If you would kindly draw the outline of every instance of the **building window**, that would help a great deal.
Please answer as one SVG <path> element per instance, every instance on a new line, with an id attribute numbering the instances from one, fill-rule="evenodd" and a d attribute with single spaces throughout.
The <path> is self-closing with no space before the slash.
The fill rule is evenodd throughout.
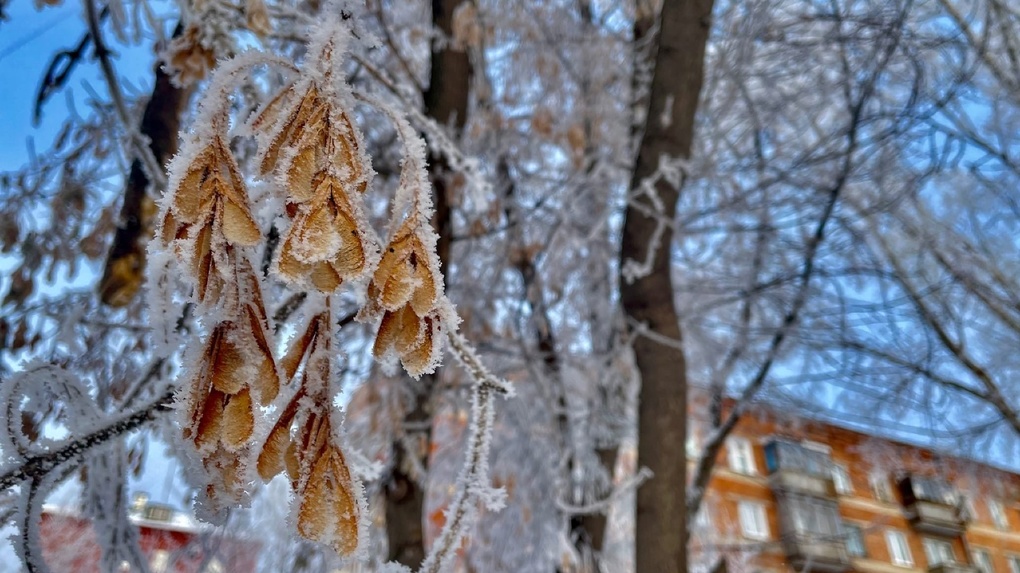
<path id="1" fill-rule="evenodd" d="M 864 543 L 863 532 L 860 526 L 852 524 L 844 524 L 846 547 L 848 554 L 852 557 L 857 557 L 862 558 L 867 556 L 866 552 L 866 548 Z"/>
<path id="2" fill-rule="evenodd" d="M 1010 556 L 1008 560 L 1010 571 L 1010 573 L 1020 573 L 1020 557 Z"/>
<path id="3" fill-rule="evenodd" d="M 955 557 L 951 543 L 949 541 L 927 538 L 923 538 L 923 545 L 925 554 L 929 567 L 945 564 L 950 564 L 955 563 Z"/>
<path id="4" fill-rule="evenodd" d="M 842 534 L 841 527 L 841 520 L 837 504 L 834 501 L 804 496 L 791 496 L 783 501 L 785 507 L 789 510 L 795 530 L 799 535 L 832 539 L 838 539 Z"/>
<path id="5" fill-rule="evenodd" d="M 744 537 L 756 540 L 765 540 L 769 538 L 769 531 L 766 512 L 764 504 L 756 502 L 746 501 L 739 501 L 738 508 L 739 520 Z"/>
<path id="6" fill-rule="evenodd" d="M 973 497 L 969 496 L 963 496 L 963 500 L 962 509 L 963 513 L 962 517 L 969 521 L 976 520 L 978 517 L 976 506 Z"/>
<path id="7" fill-rule="evenodd" d="M 853 492 L 852 482 L 848 471 L 845 465 L 838 464 L 833 466 L 832 471 L 832 475 L 836 492 L 841 495 L 851 495 Z"/>
<path id="8" fill-rule="evenodd" d="M 777 439 L 768 443 L 764 449 L 767 472 L 771 474 L 783 470 L 788 470 L 798 473 L 827 478 L 831 475 L 832 462 L 828 451 L 824 450 L 821 445 L 810 442 L 797 443 L 782 439 Z"/>
<path id="9" fill-rule="evenodd" d="M 754 454 L 751 442 L 745 438 L 734 437 L 727 440 L 728 460 L 730 469 L 738 473 L 748 475 L 755 475 L 757 472 L 754 459 Z"/>
<path id="10" fill-rule="evenodd" d="M 956 506 L 959 502 L 959 496 L 955 490 L 946 482 L 936 478 L 925 477 L 921 476 L 911 476 L 909 479 L 909 484 L 916 499 L 936 503 Z"/>
<path id="11" fill-rule="evenodd" d="M 893 564 L 902 566 L 913 567 L 913 561 L 906 537 L 902 532 L 894 530 L 887 530 L 886 535 L 887 543 L 891 561 Z"/>
<path id="12" fill-rule="evenodd" d="M 976 549 L 972 551 L 972 557 L 973 563 L 977 568 L 980 573 L 994 573 L 994 568 L 992 564 L 990 553 L 986 550 L 980 549 Z"/>
<path id="13" fill-rule="evenodd" d="M 888 478 L 884 471 L 876 470 L 869 475 L 869 486 L 875 499 L 884 502 L 892 502 L 892 492 Z"/>
<path id="14" fill-rule="evenodd" d="M 999 500 L 988 499 L 987 503 L 990 515 L 993 522 L 998 529 L 1003 530 L 1008 529 L 1009 525 L 1005 507 Z"/>

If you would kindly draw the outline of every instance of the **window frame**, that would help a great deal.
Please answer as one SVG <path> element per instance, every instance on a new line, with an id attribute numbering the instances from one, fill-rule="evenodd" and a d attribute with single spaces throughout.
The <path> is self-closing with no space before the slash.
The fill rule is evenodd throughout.
<path id="1" fill-rule="evenodd" d="M 987 548 L 973 547 L 971 549 L 971 559 L 974 566 L 978 569 L 979 573 L 994 573 L 995 570 L 990 551 Z M 985 564 L 981 562 L 985 560 Z M 983 559 L 978 556 L 983 556 Z"/>
<path id="2" fill-rule="evenodd" d="M 977 520 L 979 517 L 974 497 L 970 495 L 961 495 L 962 502 L 961 506 L 966 513 L 967 520 Z"/>
<path id="3" fill-rule="evenodd" d="M 855 523 L 843 522 L 844 540 L 844 544 L 848 555 L 852 558 L 867 558 L 867 548 L 864 536 L 864 528 L 860 525 Z M 851 543 L 852 538 L 859 544 L 859 551 L 852 550 Z"/>
<path id="4" fill-rule="evenodd" d="M 922 543 L 928 567 L 932 567 L 945 564 L 953 564 L 957 563 L 955 552 L 952 543 L 947 540 L 929 537 L 922 537 Z"/>
<path id="5" fill-rule="evenodd" d="M 770 529 L 768 521 L 768 516 L 764 502 L 749 500 L 740 500 L 738 503 L 738 519 L 743 537 L 753 540 L 760 541 L 765 541 L 770 539 Z M 750 517 L 750 524 L 748 521 L 747 517 Z"/>
<path id="6" fill-rule="evenodd" d="M 743 475 L 754 476 L 758 475 L 758 470 L 754 454 L 754 449 L 753 445 L 749 439 L 741 436 L 731 436 L 727 441 L 727 460 L 729 469 L 736 473 Z M 740 458 L 746 463 L 746 468 L 738 468 Z"/>
<path id="7" fill-rule="evenodd" d="M 902 531 L 895 529 L 887 529 L 885 536 L 891 564 L 903 567 L 914 567 L 914 561 L 906 535 Z M 897 549 L 902 549 L 903 555 L 897 555 Z"/>
<path id="8" fill-rule="evenodd" d="M 828 539 L 839 538 L 842 534 L 842 519 L 837 503 L 833 500 L 825 500 L 808 496 L 792 495 L 784 502 L 797 535 L 809 538 L 821 538 Z"/>
<path id="9" fill-rule="evenodd" d="M 892 488 L 888 474 L 883 470 L 873 470 L 869 473 L 868 480 L 869 487 L 874 498 L 878 501 L 884 503 L 892 503 L 894 499 Z"/>
<path id="10" fill-rule="evenodd" d="M 994 498 L 988 498 L 986 502 L 992 522 L 998 530 L 1005 531 L 1009 529 L 1009 521 L 1006 506 L 1002 501 Z"/>
<path id="11" fill-rule="evenodd" d="M 853 495 L 854 491 L 853 485 L 847 465 L 833 462 L 832 467 L 832 476 L 835 489 L 838 495 Z"/>
<path id="12" fill-rule="evenodd" d="M 1011 573 L 1020 573 L 1020 556 L 1012 554 L 1008 554 L 1007 557 L 1007 563 Z"/>

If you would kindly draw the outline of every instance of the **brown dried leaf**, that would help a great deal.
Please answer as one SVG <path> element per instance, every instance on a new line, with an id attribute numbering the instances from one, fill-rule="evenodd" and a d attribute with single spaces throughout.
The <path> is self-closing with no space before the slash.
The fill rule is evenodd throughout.
<path id="1" fill-rule="evenodd" d="M 185 224 L 179 226 L 178 222 L 172 213 L 172 210 L 168 209 L 161 226 L 159 229 L 160 235 L 160 239 L 164 245 L 168 245 L 179 236 L 185 236 L 189 226 Z M 179 232 L 184 230 L 184 234 Z"/>
<path id="2" fill-rule="evenodd" d="M 293 379 L 305 355 L 310 351 L 311 347 L 319 333 L 319 320 L 313 319 L 309 323 L 301 338 L 296 340 L 281 361 L 281 369 L 286 380 L 289 381 Z"/>
<path id="3" fill-rule="evenodd" d="M 293 245 L 294 237 L 293 233 L 288 232 L 285 237 L 283 244 L 280 248 L 276 267 L 278 272 L 286 279 L 293 281 L 299 280 L 308 270 L 308 265 L 297 260 L 293 253 Z"/>
<path id="4" fill-rule="evenodd" d="M 419 319 L 407 304 L 396 311 L 386 311 L 383 316 L 372 352 L 376 358 L 382 358 L 392 350 L 400 357 L 417 346 L 421 340 L 423 320 Z"/>
<path id="5" fill-rule="evenodd" d="M 330 293 L 336 290 L 342 283 L 342 278 L 332 266 L 328 262 L 323 261 L 313 264 L 308 274 L 313 286 L 321 292 Z"/>
<path id="6" fill-rule="evenodd" d="M 196 296 L 200 302 L 216 299 L 221 291 L 221 284 L 222 280 L 219 276 L 215 264 L 215 259 L 211 249 L 212 229 L 209 224 L 204 224 L 198 228 L 198 234 L 194 242 L 194 252 L 192 256 L 192 275 L 197 278 L 197 289 Z"/>
<path id="7" fill-rule="evenodd" d="M 339 236 L 341 246 L 333 262 L 333 266 L 339 275 L 346 278 L 351 278 L 361 274 L 365 268 L 366 262 L 365 251 L 360 231 L 357 227 L 355 221 L 349 212 L 338 210 L 334 222 L 334 227 Z"/>
<path id="8" fill-rule="evenodd" d="M 287 453 L 292 447 L 289 422 L 285 425 L 278 423 L 270 433 L 257 460 L 257 470 L 260 477 L 267 482 L 287 469 L 286 464 Z"/>
<path id="9" fill-rule="evenodd" d="M 393 272 L 398 268 L 402 261 L 410 253 L 410 234 L 401 229 L 397 233 L 388 245 L 375 271 L 372 282 L 377 285 L 381 285 L 385 283 Z"/>
<path id="10" fill-rule="evenodd" d="M 250 121 L 250 128 L 252 132 L 260 132 L 265 130 L 266 126 L 270 126 L 278 120 L 282 110 L 294 94 L 293 83 L 279 90 L 270 101 L 265 104 Z"/>
<path id="11" fill-rule="evenodd" d="M 434 310 L 438 294 L 436 287 L 435 272 L 429 266 L 430 260 L 422 243 L 413 233 L 408 221 L 394 236 L 382 258 L 373 277 L 373 283 L 378 290 L 377 302 L 386 310 L 396 310 L 409 302 L 419 316 L 424 316 Z"/>
<path id="12" fill-rule="evenodd" d="M 216 55 L 214 51 L 206 46 L 202 39 L 202 33 L 200 25 L 193 23 L 188 25 L 183 34 L 173 40 L 167 50 L 166 55 L 169 70 L 176 84 L 180 86 L 188 86 L 203 78 L 216 64 Z"/>
<path id="13" fill-rule="evenodd" d="M 403 264 L 396 267 L 387 280 L 382 286 L 380 293 L 380 300 L 382 307 L 391 310 L 397 309 L 410 301 L 415 288 L 411 270 L 408 266 Z"/>
<path id="14" fill-rule="evenodd" d="M 265 406 L 272 402 L 279 393 L 280 383 L 271 349 L 268 342 L 264 328 L 267 323 L 262 306 L 260 296 L 257 301 L 258 309 L 253 308 L 250 304 L 246 308 L 249 324 L 255 345 L 255 350 L 258 356 L 258 373 L 256 379 L 252 381 L 251 385 L 255 392 L 259 404 Z"/>
<path id="15" fill-rule="evenodd" d="M 221 392 L 231 395 L 237 394 L 248 385 L 248 381 L 245 370 L 246 356 L 228 336 L 226 330 L 217 328 L 219 335 L 214 331 L 213 336 L 217 338 L 213 344 L 213 362 L 211 370 L 212 387 Z"/>
<path id="16" fill-rule="evenodd" d="M 415 289 L 410 301 L 411 306 L 417 315 L 423 317 L 430 313 L 436 307 L 437 295 L 434 276 L 428 265 L 428 259 L 423 256 L 419 251 L 415 251 L 412 255 L 411 261 L 414 267 L 415 280 L 419 283 Z"/>
<path id="17" fill-rule="evenodd" d="M 340 241 L 337 231 L 333 224 L 333 219 L 325 203 L 312 209 L 307 215 L 295 222 L 294 227 L 291 231 L 296 237 L 295 251 L 299 258 L 308 262 L 328 260 L 334 255 L 333 249 Z"/>
<path id="18" fill-rule="evenodd" d="M 299 140 L 307 126 L 308 121 L 314 112 L 323 107 L 316 88 L 312 87 L 303 95 L 301 100 L 286 119 L 279 125 L 278 130 L 270 142 L 263 156 L 260 166 L 260 174 L 264 176 L 271 172 L 275 168 L 279 161 L 280 152 L 286 147 L 292 146 L 293 142 Z M 260 121 L 256 119 L 256 124 Z"/>
<path id="19" fill-rule="evenodd" d="M 286 451 L 285 458 L 285 462 L 287 474 L 292 483 L 296 483 L 299 477 L 300 467 L 300 463 L 297 451 L 297 446 L 292 440 Z"/>
<path id="20" fill-rule="evenodd" d="M 318 170 L 319 145 L 314 139 L 298 150 L 291 163 L 287 176 L 287 186 L 288 198 L 294 203 L 303 203 L 311 200 L 315 193 L 313 186 L 313 180 Z"/>
<path id="21" fill-rule="evenodd" d="M 216 444 L 219 440 L 223 424 L 223 410 L 225 406 L 225 395 L 213 389 L 204 400 L 194 400 L 195 407 L 202 407 L 191 417 L 198 420 L 197 424 L 193 424 L 192 438 L 199 450 L 204 449 L 208 446 Z"/>
<path id="22" fill-rule="evenodd" d="M 173 191 L 173 199 L 172 206 L 178 218 L 185 223 L 194 223 L 207 219 L 211 211 L 215 194 L 207 183 L 212 152 L 208 149 L 200 154 L 191 165 L 189 169 Z"/>
<path id="23" fill-rule="evenodd" d="M 272 27 L 267 8 L 263 0 L 246 0 L 245 7 L 246 24 L 249 29 L 262 39 L 272 33 Z"/>
<path id="24" fill-rule="evenodd" d="M 222 228 L 223 234 L 227 241 L 234 245 L 249 246 L 257 244 L 263 236 L 249 209 L 223 197 L 220 203 L 222 207 Z"/>
<path id="25" fill-rule="evenodd" d="M 297 525 L 299 533 L 306 538 L 330 545 L 341 555 L 349 555 L 358 547 L 358 517 L 359 509 L 355 499 L 354 483 L 343 455 L 338 448 L 329 447 L 326 452 L 315 461 L 304 491 L 300 492 L 301 501 Z"/>
<path id="26" fill-rule="evenodd" d="M 236 448 L 243 445 L 251 439 L 254 428 L 254 419 L 253 406 L 248 389 L 243 389 L 237 394 L 227 397 L 222 418 L 222 442 L 227 446 Z"/>
<path id="27" fill-rule="evenodd" d="M 424 323 L 424 332 L 421 342 L 412 350 L 406 353 L 401 356 L 401 361 L 409 375 L 416 378 L 421 376 L 430 365 L 432 356 L 434 341 L 434 323 L 431 318 L 427 317 L 423 319 Z"/>

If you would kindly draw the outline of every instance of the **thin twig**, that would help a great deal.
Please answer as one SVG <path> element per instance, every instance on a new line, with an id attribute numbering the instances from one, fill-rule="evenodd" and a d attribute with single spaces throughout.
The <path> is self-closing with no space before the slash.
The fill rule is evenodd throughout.
<path id="1" fill-rule="evenodd" d="M 136 128 L 130 116 L 114 69 L 110 59 L 110 52 L 103 39 L 99 14 L 95 5 L 95 0 L 84 0 L 88 26 L 94 47 L 94 56 L 98 59 L 107 88 L 123 127 L 134 150 L 135 157 L 142 162 L 146 170 L 149 180 L 155 183 L 158 188 L 165 189 L 167 184 L 166 175 L 152 151 L 147 140 Z"/>
<path id="2" fill-rule="evenodd" d="M 116 437 L 131 431 L 155 419 L 161 413 L 169 410 L 173 392 L 169 390 L 156 400 L 127 416 L 111 424 L 84 436 L 73 440 L 59 449 L 50 452 L 29 457 L 22 463 L 0 475 L 0 490 L 4 490 L 30 479 L 40 479 L 59 466 L 71 460 L 81 461 L 86 453 Z"/>

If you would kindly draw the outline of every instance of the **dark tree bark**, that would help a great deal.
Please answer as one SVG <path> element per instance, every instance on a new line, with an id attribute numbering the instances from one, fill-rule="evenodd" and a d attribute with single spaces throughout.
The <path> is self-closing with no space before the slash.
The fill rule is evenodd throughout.
<path id="1" fill-rule="evenodd" d="M 115 234 L 98 288 L 101 299 L 105 304 L 120 307 L 128 305 L 134 298 L 144 279 L 146 245 L 150 235 L 155 208 L 152 194 L 147 193 L 151 182 L 140 160 L 134 159 L 131 164 L 124 191 L 124 197 Z M 155 78 L 152 94 L 145 108 L 139 130 L 141 134 L 149 139 L 149 147 L 160 166 L 164 166 L 177 151 L 181 114 L 190 92 L 174 85 L 168 75 L 163 71 L 161 63 L 157 62 L 154 72 Z"/>
<path id="2" fill-rule="evenodd" d="M 658 220 L 644 211 L 656 212 L 656 207 L 647 195 L 634 198 L 626 210 L 621 249 L 621 262 L 645 260 L 650 248 L 654 250 L 649 273 L 630 282 L 621 276 L 621 302 L 632 331 L 635 361 L 642 381 L 640 398 L 638 464 L 650 468 L 655 475 L 637 491 L 636 552 L 636 571 L 686 572 L 686 536 L 686 382 L 684 354 L 680 346 L 681 335 L 670 274 L 671 229 L 667 226 L 658 236 Z M 694 134 L 694 120 L 703 80 L 705 47 L 711 27 L 712 0 L 665 0 L 660 15 L 660 26 L 646 118 L 630 187 L 634 189 L 657 171 L 661 157 L 689 158 Z M 662 205 L 661 216 L 672 221 L 680 189 L 660 179 L 654 186 Z M 638 33 L 648 21 L 638 21 L 635 26 Z"/>
<path id="3" fill-rule="evenodd" d="M 422 467 L 426 467 L 430 430 L 420 428 L 428 428 L 431 417 L 430 400 L 436 381 L 435 375 L 424 376 L 416 393 L 412 410 L 405 417 L 405 425 L 423 433 L 421 439 L 409 441 L 426 446 L 420 451 L 408 452 L 402 443 L 394 444 L 394 468 L 386 487 L 386 519 L 389 548 L 389 559 L 411 567 L 419 565 L 424 560 L 424 488 L 408 471 L 407 456 L 417 456 Z M 453 130 L 455 138 L 464 126 L 467 113 L 471 68 L 467 52 L 445 41 L 442 49 L 433 49 L 431 61 L 429 86 L 424 94 L 425 114 Z M 445 273 L 449 274 L 451 223 L 449 166 L 441 156 L 430 157 L 429 173 L 434 192 L 435 214 L 433 224 L 439 236 L 437 251 Z M 433 24 L 449 38 L 452 34 L 453 15 L 464 0 L 433 0 L 432 7 Z"/>

